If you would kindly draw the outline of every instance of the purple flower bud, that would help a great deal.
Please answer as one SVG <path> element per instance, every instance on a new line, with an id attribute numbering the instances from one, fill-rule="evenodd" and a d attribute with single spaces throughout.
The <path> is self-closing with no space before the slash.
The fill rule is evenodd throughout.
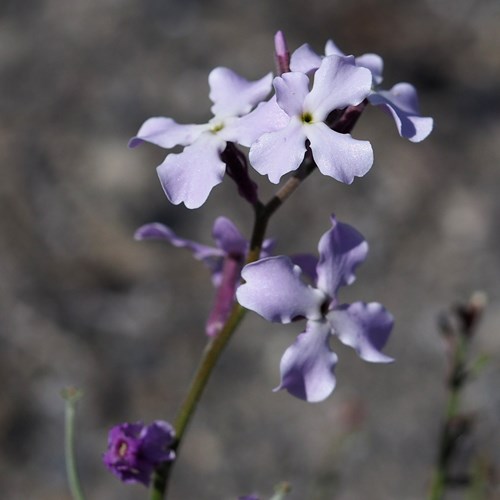
<path id="1" fill-rule="evenodd" d="M 282 74 L 290 71 L 290 54 L 284 34 L 281 30 L 276 33 L 274 38 L 275 46 L 275 54 L 277 67 L 279 76 Z"/>
<path id="2" fill-rule="evenodd" d="M 107 468 L 124 482 L 138 482 L 148 486 L 153 472 L 162 462 L 171 461 L 175 459 L 175 452 L 171 449 L 174 442 L 174 431 L 171 425 L 164 421 L 157 420 L 147 427 L 141 423 L 125 423 L 117 425 L 110 430 L 108 438 L 108 449 L 103 455 L 103 460 Z"/>

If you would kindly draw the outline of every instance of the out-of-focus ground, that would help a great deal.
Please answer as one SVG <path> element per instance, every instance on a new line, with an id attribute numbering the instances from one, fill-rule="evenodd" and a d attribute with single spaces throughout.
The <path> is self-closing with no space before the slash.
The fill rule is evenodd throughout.
<path id="1" fill-rule="evenodd" d="M 398 321 L 387 351 L 398 360 L 390 366 L 369 365 L 338 344 L 338 388 L 326 402 L 312 406 L 271 389 L 278 383 L 280 355 L 300 331 L 301 325 L 272 325 L 249 313 L 215 373 L 186 439 L 171 488 L 171 499 L 229 500 L 253 491 L 268 495 L 275 483 L 286 479 L 294 485 L 291 500 L 423 499 L 429 483 L 444 400 L 445 363 L 442 344 L 435 327 L 437 312 L 479 288 L 489 295 L 489 306 L 473 350 L 491 355 L 490 364 L 467 389 L 464 406 L 478 416 L 473 451 L 500 467 L 500 311 L 500 171 L 500 3 L 496 0 L 263 1 L 59 0 L 4 0 L 0 5 L 0 496 L 5 499 L 42 500 L 69 499 L 64 473 L 62 387 L 73 384 L 86 391 L 78 416 L 78 459 L 88 499 L 131 499 L 147 497 L 143 487 L 122 485 L 101 464 L 108 428 L 121 421 L 173 419 L 204 345 L 204 323 L 213 294 L 206 270 L 186 253 L 161 243 L 137 243 L 131 238 L 136 227 L 151 220 L 168 224 L 180 234 L 209 244 L 213 218 L 227 214 L 248 234 L 252 218 L 250 209 L 237 196 L 229 178 L 213 191 L 208 203 L 196 212 L 168 204 L 153 168 L 163 160 L 166 152 L 149 144 L 129 151 L 125 144 L 146 118 L 156 115 L 172 116 L 181 123 L 203 123 L 209 116 L 207 75 L 215 65 L 231 67 L 253 80 L 273 69 L 273 34 L 283 28 L 292 49 L 307 41 L 320 52 L 329 37 L 348 53 L 378 52 L 385 58 L 385 87 L 408 80 L 419 88 L 422 112 L 435 118 L 435 131 L 425 142 L 415 145 L 399 137 L 390 118 L 372 108 L 365 113 L 353 135 L 372 140 L 376 158 L 372 171 L 349 187 L 315 173 L 274 217 L 269 230 L 278 240 L 278 252 L 315 251 L 319 236 L 328 229 L 330 212 L 361 230 L 371 245 L 370 257 L 358 272 L 358 282 L 342 294 L 342 300 L 382 301 Z"/>

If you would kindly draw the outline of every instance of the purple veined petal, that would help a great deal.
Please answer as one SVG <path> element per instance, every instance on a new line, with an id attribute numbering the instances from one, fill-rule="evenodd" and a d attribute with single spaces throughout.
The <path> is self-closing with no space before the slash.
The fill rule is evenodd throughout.
<path id="1" fill-rule="evenodd" d="M 168 149 L 172 148 L 178 145 L 185 146 L 194 142 L 208 127 L 207 125 L 198 125 L 194 124 L 184 125 L 176 123 L 173 119 L 162 117 L 155 117 L 147 119 L 140 128 L 136 136 L 131 139 L 128 144 L 131 149 L 145 142 L 148 142 L 159 146 Z"/>
<path id="2" fill-rule="evenodd" d="M 152 223 L 141 226 L 135 233 L 133 237 L 137 240 L 146 240 L 157 239 L 167 241 L 176 247 L 185 248 L 191 251 L 195 259 L 202 261 L 205 266 L 211 271 L 213 286 L 218 286 L 222 278 L 222 272 L 223 260 L 225 255 L 223 250 L 216 248 L 200 244 L 196 242 L 182 238 L 175 234 L 171 229 L 164 225 L 159 223 Z"/>
<path id="3" fill-rule="evenodd" d="M 221 135 L 225 140 L 235 142 L 244 146 L 249 147 L 258 139 L 266 133 L 277 131 L 287 126 L 290 121 L 290 117 L 278 106 L 275 95 L 269 101 L 261 103 L 250 113 L 232 122 L 221 131 Z"/>
<path id="4" fill-rule="evenodd" d="M 212 232 L 213 237 L 216 242 L 218 247 L 223 250 L 226 254 L 230 254 L 241 257 L 242 260 L 247 252 L 248 243 L 236 226 L 228 218 L 221 216 L 215 220 Z"/>
<path id="5" fill-rule="evenodd" d="M 379 106 L 391 115 L 396 123 L 400 136 L 408 139 L 412 142 L 419 142 L 425 139 L 429 135 L 433 128 L 433 118 L 420 116 L 417 93 L 415 88 L 410 83 L 399 83 L 394 86 L 388 91 L 379 91 L 375 92 L 368 97 L 369 102 L 374 105 Z"/>
<path id="6" fill-rule="evenodd" d="M 331 216 L 332 228 L 321 237 L 318 247 L 320 257 L 317 269 L 317 286 L 332 298 L 335 298 L 338 290 L 341 286 L 350 285 L 355 281 L 355 270 L 359 264 L 365 260 L 368 252 L 368 244 L 360 233 L 351 226 L 343 223 L 337 222 L 336 217 Z"/>
<path id="7" fill-rule="evenodd" d="M 226 148 L 226 142 L 213 134 L 209 132 L 203 134 L 191 145 L 185 148 L 181 154 L 169 154 L 164 161 L 157 169 L 161 184 L 169 200 L 176 205 L 184 202 L 186 207 L 191 209 L 198 208 L 206 201 L 212 189 L 222 181 L 225 171 L 225 165 L 220 158 L 220 153 Z"/>
<path id="8" fill-rule="evenodd" d="M 251 81 L 247 80 L 228 68 L 218 67 L 211 71 L 209 78 L 210 93 L 209 97 L 214 104 L 211 108 L 212 113 L 216 116 L 220 117 L 233 116 L 239 116 L 249 113 L 254 106 L 265 98 L 270 93 L 272 86 L 272 72 L 257 81 Z"/>
<path id="9" fill-rule="evenodd" d="M 380 303 L 370 303 L 356 302 L 350 305 L 343 305 L 336 308 L 327 314 L 327 318 L 335 334 L 342 343 L 353 348 L 361 358 L 368 362 L 385 363 L 392 362 L 394 359 L 386 355 L 381 352 L 385 345 L 388 339 L 392 329 L 394 321 L 392 316 Z"/>
<path id="10" fill-rule="evenodd" d="M 255 312 L 269 321 L 287 323 L 298 317 L 305 317 L 309 319 L 321 319 L 321 305 L 325 298 L 323 293 L 304 283 L 301 279 L 301 271 L 299 267 L 294 265 L 288 257 L 282 256 L 265 258 L 244 267 L 242 271 L 242 278 L 246 281 L 238 289 L 236 293 L 237 299 L 242 306 Z"/>
<path id="11" fill-rule="evenodd" d="M 383 80 L 382 74 L 384 65 L 383 60 L 379 55 L 372 53 L 367 53 L 355 58 L 356 65 L 362 67 L 369 69 L 372 73 L 373 81 L 375 85 L 379 85 Z"/>
<path id="12" fill-rule="evenodd" d="M 302 116 L 304 99 L 309 92 L 309 78 L 304 73 L 296 72 L 284 73 L 281 77 L 276 77 L 273 82 L 276 93 L 276 99 L 279 106 L 290 116 Z"/>
<path id="13" fill-rule="evenodd" d="M 326 43 L 325 46 L 325 55 L 328 56 L 334 55 L 341 56 L 346 56 L 346 54 L 342 51 L 340 49 L 330 38 Z"/>
<path id="14" fill-rule="evenodd" d="M 274 391 L 285 389 L 295 397 L 311 402 L 320 402 L 327 398 L 335 388 L 336 382 L 334 370 L 338 357 L 329 347 L 330 325 L 325 321 L 308 321 L 306 331 L 298 336 L 294 344 L 285 351 L 280 363 L 281 383 Z"/>
<path id="15" fill-rule="evenodd" d="M 290 256 L 290 258 L 294 264 L 299 266 L 305 276 L 309 279 L 311 284 L 316 284 L 317 280 L 317 274 L 316 270 L 318 262 L 318 258 L 316 256 L 309 254 L 295 254 Z"/>
<path id="16" fill-rule="evenodd" d="M 235 302 L 235 294 L 236 288 L 240 282 L 241 270 L 243 263 L 243 259 L 230 256 L 226 256 L 223 261 L 223 266 L 220 275 L 220 282 L 217 287 L 215 302 L 206 323 L 206 334 L 210 337 L 215 337 L 222 329 L 226 323 L 230 315 L 233 306 Z"/>
<path id="17" fill-rule="evenodd" d="M 371 72 L 365 68 L 356 67 L 353 57 L 342 57 L 333 55 L 324 58 L 314 76 L 314 83 L 311 91 L 304 101 L 304 109 L 312 114 L 315 122 L 323 121 L 332 110 L 345 108 L 349 105 L 357 105 L 366 98 L 371 91 L 372 81 Z"/>
<path id="18" fill-rule="evenodd" d="M 291 56 L 290 65 L 291 71 L 297 72 L 308 73 L 315 70 L 320 66 L 321 60 L 321 56 L 316 53 L 310 46 L 310 45 L 306 43 L 301 46 L 294 51 Z"/>
<path id="19" fill-rule="evenodd" d="M 320 122 L 305 125 L 304 129 L 310 142 L 310 147 L 315 161 L 322 174 L 330 176 L 337 180 L 346 184 L 351 184 L 355 177 L 360 177 L 366 174 L 370 169 L 373 164 L 373 151 L 371 145 L 368 141 L 355 140 L 350 134 L 341 134 L 332 130 L 325 124 Z"/>
<path id="20" fill-rule="evenodd" d="M 252 146 L 249 153 L 250 162 L 257 172 L 263 175 L 268 175 L 270 182 L 277 184 L 283 175 L 297 169 L 303 161 L 306 150 L 306 137 L 303 125 L 299 119 L 294 116 L 286 127 L 277 131 L 265 134 L 256 141 Z"/>

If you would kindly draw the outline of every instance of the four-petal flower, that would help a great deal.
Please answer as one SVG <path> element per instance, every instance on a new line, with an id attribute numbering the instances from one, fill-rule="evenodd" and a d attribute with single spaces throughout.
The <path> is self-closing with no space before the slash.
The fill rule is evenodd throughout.
<path id="1" fill-rule="evenodd" d="M 363 176 L 373 165 L 373 152 L 369 142 L 352 139 L 351 134 L 343 134 L 333 131 L 325 122 L 332 111 L 361 103 L 370 93 L 372 80 L 371 73 L 365 68 L 357 67 L 352 57 L 334 56 L 323 58 L 315 74 L 312 89 L 309 91 L 309 77 L 303 72 L 290 72 L 274 79 L 276 97 L 258 108 L 245 119 L 252 122 L 252 115 L 261 118 L 268 124 L 268 132 L 264 134 L 251 145 L 249 156 L 251 165 L 260 173 L 268 176 L 271 182 L 278 183 L 283 175 L 297 169 L 302 162 L 309 145 L 314 160 L 321 172 L 349 185 L 356 176 Z"/>
<path id="2" fill-rule="evenodd" d="M 134 147 L 145 141 L 169 149 L 179 145 L 186 147 L 180 154 L 168 154 L 164 161 L 157 169 L 161 184 L 169 200 L 174 204 L 184 203 L 187 208 L 198 208 L 206 201 L 212 189 L 222 181 L 226 167 L 220 156 L 226 147 L 227 142 L 254 142 L 260 132 L 240 123 L 240 117 L 250 112 L 254 106 L 265 98 L 271 89 L 272 74 L 268 74 L 258 81 L 250 82 L 229 69 L 218 66 L 209 74 L 210 98 L 214 104 L 211 109 L 214 116 L 207 124 L 197 125 L 180 125 L 170 118 L 154 117 L 147 120 L 141 127 L 136 136 L 130 140 L 129 146 Z"/>
<path id="3" fill-rule="evenodd" d="M 276 390 L 285 389 L 294 396 L 312 402 L 322 401 L 333 391 L 336 382 L 334 368 L 337 362 L 337 355 L 331 351 L 329 344 L 330 337 L 334 335 L 344 344 L 353 348 L 362 359 L 372 362 L 389 362 L 393 360 L 381 352 L 387 341 L 393 325 L 393 317 L 381 304 L 357 302 L 349 305 L 338 303 L 337 294 L 340 287 L 351 284 L 355 279 L 354 269 L 366 258 L 368 246 L 362 235 L 351 226 L 338 222 L 332 216 L 332 228 L 323 235 L 319 243 L 319 258 L 314 269 L 310 261 L 303 269 L 290 258 L 282 256 L 264 258 L 243 268 L 242 277 L 246 282 L 237 289 L 237 299 L 242 306 L 256 312 L 269 321 L 288 323 L 296 319 L 307 318 L 306 331 L 299 335 L 295 343 L 285 351 L 280 364 L 281 382 Z M 307 284 L 305 277 L 315 286 Z"/>

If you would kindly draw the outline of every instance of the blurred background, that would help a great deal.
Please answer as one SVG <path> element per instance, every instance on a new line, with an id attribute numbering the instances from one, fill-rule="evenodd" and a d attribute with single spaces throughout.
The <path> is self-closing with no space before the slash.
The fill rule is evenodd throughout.
<path id="1" fill-rule="evenodd" d="M 279 359 L 304 325 L 273 325 L 249 313 L 217 369 L 190 428 L 171 487 L 171 499 L 229 500 L 255 491 L 267 499 L 277 481 L 288 480 L 294 488 L 290 500 L 424 499 L 435 458 L 440 421 L 445 407 L 445 354 L 436 326 L 437 313 L 478 289 L 488 293 L 489 305 L 474 345 L 474 354 L 488 353 L 491 362 L 465 393 L 465 408 L 477 415 L 477 427 L 469 449 L 497 466 L 500 462 L 499 326 L 500 238 L 499 234 L 500 94 L 500 3 L 496 0 L 350 0 L 252 0 L 85 0 L 3 0 L 0 4 L 0 381 L 0 488 L 2 499 L 69 499 L 64 472 L 62 387 L 75 384 L 86 392 L 78 413 L 78 457 L 82 479 L 89 499 L 131 499 L 148 497 L 143 486 L 124 486 L 101 465 L 109 427 L 124 421 L 173 419 L 205 343 L 204 324 L 213 297 L 208 272 L 186 252 L 160 242 L 134 242 L 135 228 L 152 220 L 167 224 L 181 235 L 210 245 L 212 222 L 219 215 L 227 215 L 248 235 L 253 215 L 228 178 L 212 192 L 207 204 L 195 211 L 168 204 L 154 171 L 166 152 L 149 144 L 129 151 L 126 143 L 148 116 L 167 115 L 182 123 L 203 123 L 210 117 L 207 76 L 213 66 L 227 66 L 254 80 L 273 70 L 273 34 L 282 28 L 292 50 L 308 41 L 319 53 L 330 37 L 348 54 L 379 53 L 385 60 L 384 88 L 405 80 L 418 87 L 422 112 L 435 118 L 435 130 L 425 142 L 415 145 L 399 137 L 392 120 L 377 109 L 367 109 L 352 135 L 372 141 L 376 162 L 368 175 L 349 186 L 313 174 L 273 219 L 268 232 L 278 240 L 278 253 L 314 252 L 319 238 L 329 227 L 330 212 L 361 230 L 372 248 L 355 285 L 342 292 L 341 300 L 382 301 L 396 317 L 396 326 L 386 352 L 398 360 L 390 366 L 369 365 L 337 343 L 333 346 L 339 357 L 337 389 L 327 401 L 312 406 L 271 389 L 279 382 Z M 273 191 L 261 181 L 264 199 Z"/>

